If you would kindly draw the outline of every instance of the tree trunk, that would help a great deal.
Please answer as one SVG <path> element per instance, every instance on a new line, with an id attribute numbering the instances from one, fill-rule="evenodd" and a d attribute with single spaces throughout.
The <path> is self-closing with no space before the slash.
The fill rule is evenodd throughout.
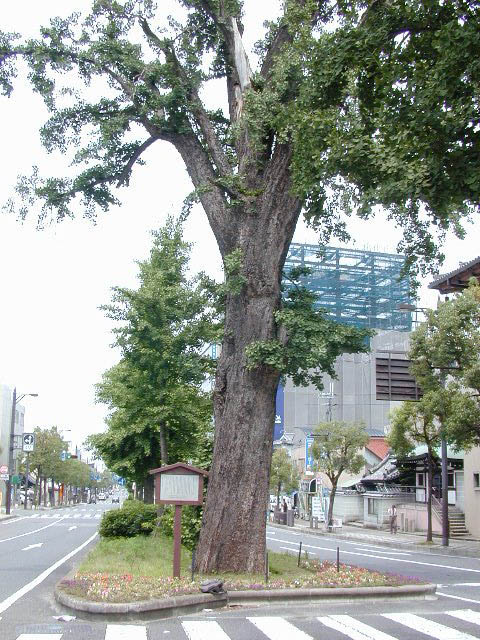
<path id="1" fill-rule="evenodd" d="M 43 477 L 43 504 L 45 508 L 47 505 L 47 478 L 45 477 Z"/>
<path id="2" fill-rule="evenodd" d="M 333 511 L 334 501 L 336 493 L 338 478 L 336 480 L 332 481 L 332 487 L 330 495 L 328 513 L 327 520 L 326 525 L 327 523 L 327 528 L 333 524 Z"/>
<path id="3" fill-rule="evenodd" d="M 168 465 L 168 451 L 167 444 L 166 431 L 164 423 L 160 421 L 159 426 L 159 436 L 160 446 L 161 466 Z"/>
<path id="4" fill-rule="evenodd" d="M 280 308 L 280 285 L 283 265 L 300 210 L 299 201 L 282 191 L 288 189 L 280 176 L 252 207 L 241 215 L 241 225 L 229 240 L 231 250 L 240 249 L 242 263 L 239 274 L 243 279 L 241 290 L 226 293 L 225 334 L 217 369 L 214 396 L 215 435 L 212 467 L 210 471 L 207 496 L 197 553 L 197 569 L 202 572 L 225 571 L 263 573 L 265 565 L 266 526 L 265 505 L 268 498 L 275 412 L 275 393 L 279 379 L 279 371 L 268 365 L 260 364 L 252 369 L 247 367 L 245 349 L 255 341 L 270 341 L 282 339 L 273 315 Z"/>
<path id="5" fill-rule="evenodd" d="M 144 484 L 144 502 L 148 504 L 154 504 L 154 475 L 148 474 L 145 479 Z"/>
<path id="6" fill-rule="evenodd" d="M 428 448 L 427 453 L 427 517 L 427 533 L 426 542 L 432 542 L 433 538 L 432 531 L 432 490 L 433 472 L 432 455 L 431 450 L 432 449 Z"/>

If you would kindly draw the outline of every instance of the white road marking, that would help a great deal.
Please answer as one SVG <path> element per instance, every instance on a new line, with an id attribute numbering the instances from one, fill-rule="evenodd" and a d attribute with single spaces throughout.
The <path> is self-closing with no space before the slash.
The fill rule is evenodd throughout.
<path id="1" fill-rule="evenodd" d="M 19 521 L 30 517 L 29 515 L 27 516 L 17 517 L 8 519 L 1 523 L 2 525 L 6 525 L 13 522 L 19 522 Z"/>
<path id="2" fill-rule="evenodd" d="M 18 640 L 61 640 L 63 634 L 45 634 L 22 634 L 16 638 Z"/>
<path id="3" fill-rule="evenodd" d="M 90 514 L 86 514 L 82 517 L 86 519 L 88 518 L 90 518 L 93 516 Z"/>
<path id="4" fill-rule="evenodd" d="M 288 550 L 289 551 L 294 551 L 297 555 L 299 551 L 299 547 L 289 547 L 281 546 L 280 549 Z M 311 555 L 316 555 L 316 552 L 309 551 L 308 554 Z"/>
<path id="5" fill-rule="evenodd" d="M 22 549 L 22 551 L 26 551 L 30 550 L 34 548 L 41 548 L 43 545 L 43 543 L 35 543 L 37 544 L 32 544 Z"/>
<path id="6" fill-rule="evenodd" d="M 279 617 L 247 617 L 247 619 L 257 627 L 265 636 L 271 640 L 284 640 L 288 637 L 288 640 L 313 640 L 312 636 L 309 635 L 299 629 L 283 618 Z"/>
<path id="7" fill-rule="evenodd" d="M 389 554 L 406 556 L 410 556 L 411 554 L 412 553 L 393 551 L 383 551 L 377 550 L 376 553 Z M 366 549 L 364 549 L 356 547 L 356 550 L 362 551 L 366 551 Z"/>
<path id="8" fill-rule="evenodd" d="M 78 547 L 56 562 L 40 574 L 33 580 L 25 585 L 20 589 L 0 603 L 0 613 L 2 613 L 24 595 L 33 589 L 46 579 L 50 574 L 94 540 L 97 535 L 97 532 L 94 534 Z"/>
<path id="9" fill-rule="evenodd" d="M 73 526 L 69 527 L 68 531 L 71 531 L 77 529 L 77 526 Z"/>
<path id="10" fill-rule="evenodd" d="M 182 626 L 189 640 L 230 640 L 229 636 L 225 633 L 218 623 L 214 621 L 182 621 Z"/>
<path id="11" fill-rule="evenodd" d="M 4 539 L 0 539 L 0 543 L 3 542 L 9 541 L 15 539 L 29 535 L 45 529 L 52 526 L 56 525 L 59 521 L 57 521 L 50 524 L 32 531 L 21 534 Z"/>
<path id="12" fill-rule="evenodd" d="M 480 583 L 473 582 L 469 582 L 465 583 L 453 583 L 442 585 L 436 585 L 441 587 L 446 586 L 444 587 L 451 586 L 463 586 L 476 587 L 480 587 Z"/>
<path id="13" fill-rule="evenodd" d="M 476 600 L 468 598 L 453 595 L 449 594 L 444 594 L 446 593 L 436 591 L 436 595 L 459 600 L 473 603 L 480 604 L 480 600 Z"/>
<path id="14" fill-rule="evenodd" d="M 470 608 L 466 610 L 458 610 L 446 611 L 445 613 L 449 615 L 459 619 L 473 624 L 480 625 L 480 612 L 471 610 Z"/>
<path id="15" fill-rule="evenodd" d="M 342 549 L 341 554 L 345 555 L 345 554 L 357 556 L 374 558 L 376 559 L 389 560 L 393 562 L 421 565 L 423 566 L 434 567 L 445 569 L 449 569 L 468 572 L 480 573 L 480 569 L 473 569 L 433 563 L 417 561 L 408 559 L 389 557 L 365 553 L 361 553 Z M 306 543 L 303 543 L 303 548 L 309 548 L 327 551 L 332 553 L 336 553 L 336 549 L 332 549 L 327 547 L 322 547 L 315 545 L 310 545 Z M 276 542 L 291 543 L 291 541 L 272 538 L 267 538 L 266 538 Z"/>
<path id="16" fill-rule="evenodd" d="M 108 624 L 106 629 L 105 640 L 147 640 L 147 629 L 145 626 L 135 625 L 113 625 Z"/>
<path id="17" fill-rule="evenodd" d="M 324 625 L 345 635 L 353 640 L 396 640 L 396 638 L 363 623 L 348 615 L 330 615 L 316 618 Z"/>
<path id="18" fill-rule="evenodd" d="M 380 614 L 386 618 L 392 620 L 418 632 L 422 633 L 438 640 L 478 640 L 473 636 L 455 629 L 421 617 L 410 613 L 395 613 L 391 614 Z"/>

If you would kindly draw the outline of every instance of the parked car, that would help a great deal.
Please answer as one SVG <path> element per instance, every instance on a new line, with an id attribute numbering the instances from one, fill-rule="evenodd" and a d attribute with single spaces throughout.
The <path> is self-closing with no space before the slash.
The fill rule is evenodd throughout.
<path id="1" fill-rule="evenodd" d="M 115 503 L 119 503 L 120 499 L 121 498 L 117 495 L 118 496 L 112 496 L 112 504 Z"/>
<path id="2" fill-rule="evenodd" d="M 93 496 L 92 494 L 88 500 L 88 504 L 96 504 L 96 499 L 94 495 Z"/>
<path id="3" fill-rule="evenodd" d="M 98 500 L 104 501 L 106 500 L 106 496 L 105 493 L 102 492 L 98 494 L 97 497 Z"/>

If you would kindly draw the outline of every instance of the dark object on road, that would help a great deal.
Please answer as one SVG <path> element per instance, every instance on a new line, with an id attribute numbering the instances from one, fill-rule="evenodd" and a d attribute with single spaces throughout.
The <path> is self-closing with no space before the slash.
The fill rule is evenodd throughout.
<path id="1" fill-rule="evenodd" d="M 115 503 L 119 503 L 119 497 L 112 497 L 112 504 Z"/>
<path id="2" fill-rule="evenodd" d="M 219 580 L 207 580 L 201 583 L 200 589 L 202 593 L 206 593 L 217 594 L 224 593 L 223 585 L 223 581 Z"/>
<path id="3" fill-rule="evenodd" d="M 90 497 L 89 501 L 88 499 L 88 504 L 96 504 L 96 500 L 95 497 Z"/>

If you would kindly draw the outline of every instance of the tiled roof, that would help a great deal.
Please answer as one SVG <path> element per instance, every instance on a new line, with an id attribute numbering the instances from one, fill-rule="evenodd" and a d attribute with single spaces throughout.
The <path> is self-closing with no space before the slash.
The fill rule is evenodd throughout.
<path id="1" fill-rule="evenodd" d="M 459 267 L 449 273 L 438 275 L 433 282 L 428 285 L 428 288 L 433 289 L 443 289 L 456 290 L 455 283 L 454 282 L 452 287 L 448 287 L 448 281 L 456 276 L 461 276 L 465 272 L 470 271 L 469 278 L 473 275 L 480 278 L 480 255 L 469 262 L 461 264 Z M 466 279 L 461 279 L 465 286 L 468 282 L 468 278 Z"/>
<path id="2" fill-rule="evenodd" d="M 366 448 L 373 453 L 379 458 L 383 460 L 388 453 L 390 448 L 386 442 L 384 437 L 375 437 L 370 439 L 368 443 L 367 442 Z"/>

